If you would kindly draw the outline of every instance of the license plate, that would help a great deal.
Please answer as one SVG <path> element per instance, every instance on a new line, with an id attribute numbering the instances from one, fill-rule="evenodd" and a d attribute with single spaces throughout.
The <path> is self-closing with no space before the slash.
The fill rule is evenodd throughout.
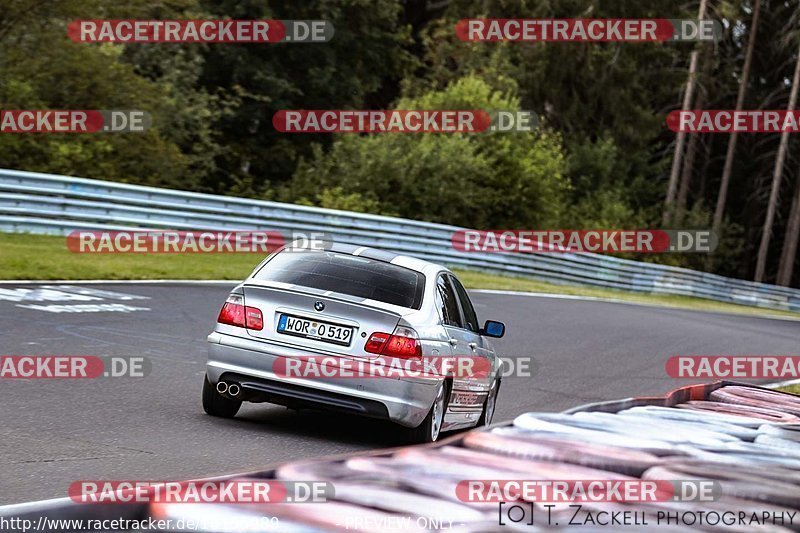
<path id="1" fill-rule="evenodd" d="M 284 334 L 313 339 L 345 346 L 349 346 L 352 340 L 353 332 L 353 328 L 348 326 L 343 326 L 321 321 L 316 321 L 284 314 L 280 314 L 277 331 Z"/>

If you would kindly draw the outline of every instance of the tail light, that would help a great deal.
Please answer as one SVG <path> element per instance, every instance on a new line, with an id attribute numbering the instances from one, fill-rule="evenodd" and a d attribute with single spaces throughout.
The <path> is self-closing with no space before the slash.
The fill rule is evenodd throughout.
<path id="1" fill-rule="evenodd" d="M 234 294 L 228 297 L 219 314 L 217 321 L 219 323 L 261 331 L 263 328 L 263 317 L 260 309 L 243 305 L 244 301 L 242 296 Z"/>
<path id="2" fill-rule="evenodd" d="M 253 307 L 245 307 L 245 326 L 249 329 L 260 331 L 263 329 L 263 319 L 261 310 L 257 308 Z"/>
<path id="3" fill-rule="evenodd" d="M 408 359 L 421 358 L 422 354 L 421 344 L 417 332 L 409 327 L 398 326 L 392 334 L 380 332 L 375 332 L 370 335 L 364 348 L 366 352 L 391 357 Z"/>

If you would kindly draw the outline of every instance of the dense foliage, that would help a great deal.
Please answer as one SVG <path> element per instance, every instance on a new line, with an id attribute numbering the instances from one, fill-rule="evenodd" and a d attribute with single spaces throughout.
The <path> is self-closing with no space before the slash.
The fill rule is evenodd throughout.
<path id="1" fill-rule="evenodd" d="M 595 0 L 448 0 L 308 0 L 301 2 L 178 0 L 55 0 L 48 2 L 4 0 L 0 8 L 0 100 L 3 109 L 147 109 L 154 117 L 152 130 L 140 135 L 0 135 L 0 166 L 365 211 L 481 228 L 660 228 L 676 135 L 663 124 L 666 113 L 680 106 L 691 52 L 696 45 L 700 55 L 696 103 L 708 109 L 734 109 L 752 14 L 752 0 L 709 0 L 709 17 L 724 22 L 724 38 L 713 46 L 684 43 L 463 43 L 452 30 L 457 19 L 475 17 L 697 18 L 698 3 L 666 0 L 602 2 Z M 328 19 L 337 30 L 328 44 L 213 45 L 79 44 L 67 39 L 66 22 L 80 18 L 231 18 Z M 534 110 L 542 119 L 539 131 L 529 133 L 328 135 L 276 133 L 270 121 L 277 109 L 465 108 Z M 648 258 L 739 277 L 752 277 L 778 142 L 777 135 L 753 134 L 739 138 L 725 213 L 721 249 L 709 261 L 697 256 L 661 256 Z M 786 106 L 798 45 L 798 0 L 764 0 L 744 108 L 779 109 Z M 687 161 L 686 201 L 672 223 L 674 227 L 710 228 L 727 146 L 727 136 L 704 134 L 692 139 L 694 156 Z M 773 280 L 797 178 L 800 141 L 791 137 L 766 280 Z"/>

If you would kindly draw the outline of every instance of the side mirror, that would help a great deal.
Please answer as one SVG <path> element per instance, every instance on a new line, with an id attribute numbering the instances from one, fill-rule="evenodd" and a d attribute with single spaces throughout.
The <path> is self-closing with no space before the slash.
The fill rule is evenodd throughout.
<path id="1" fill-rule="evenodd" d="M 503 337 L 505 333 L 505 324 L 499 321 L 487 320 L 485 323 L 481 333 L 486 336 L 490 337 L 499 338 Z"/>

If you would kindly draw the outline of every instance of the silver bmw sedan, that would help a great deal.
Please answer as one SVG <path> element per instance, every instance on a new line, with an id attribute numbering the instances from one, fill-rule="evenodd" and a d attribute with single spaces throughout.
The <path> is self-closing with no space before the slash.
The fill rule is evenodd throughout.
<path id="1" fill-rule="evenodd" d="M 243 402 L 267 402 L 295 408 L 320 408 L 391 420 L 407 428 L 412 441 L 435 442 L 442 432 L 491 423 L 501 380 L 500 360 L 488 338 L 504 336 L 504 323 L 488 320 L 481 326 L 466 290 L 453 273 L 441 265 L 381 250 L 333 243 L 322 250 L 287 247 L 263 260 L 245 281 L 234 288 L 221 309 L 215 329 L 208 337 L 209 351 L 202 400 L 205 412 L 213 416 L 234 417 Z"/>

